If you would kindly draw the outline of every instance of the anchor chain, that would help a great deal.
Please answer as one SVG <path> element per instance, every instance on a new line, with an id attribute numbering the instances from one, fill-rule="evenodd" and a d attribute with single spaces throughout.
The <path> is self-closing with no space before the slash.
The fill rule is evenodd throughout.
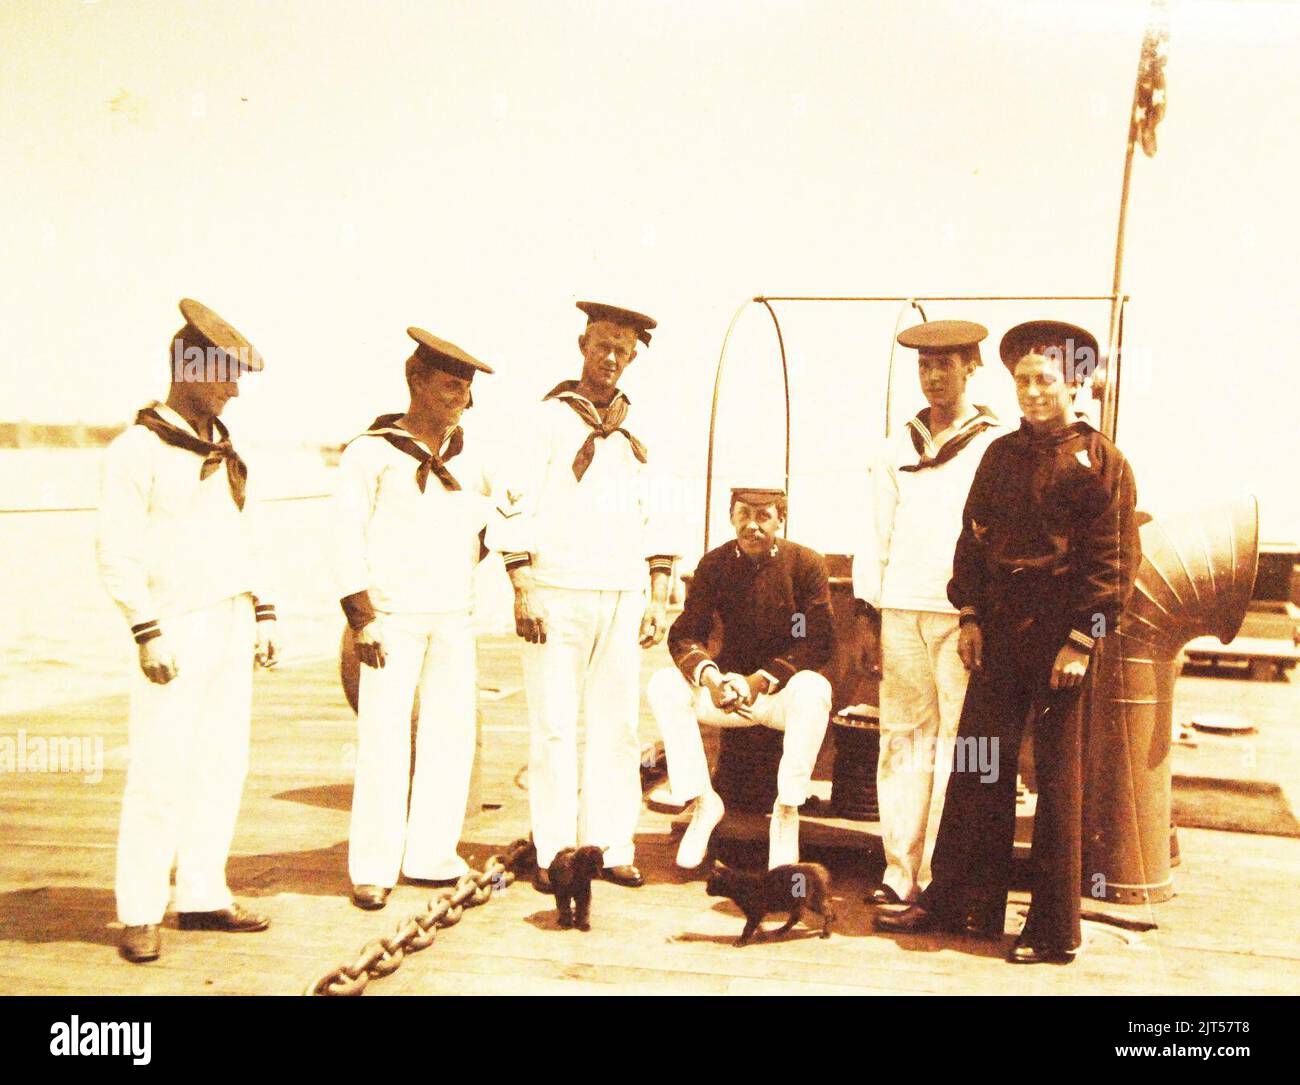
<path id="1" fill-rule="evenodd" d="M 490 856 L 482 871 L 471 871 L 462 876 L 454 887 L 440 890 L 431 898 L 425 911 L 402 920 L 391 936 L 369 940 L 352 960 L 329 970 L 309 983 L 303 991 L 303 995 L 344 996 L 360 995 L 371 981 L 393 974 L 410 954 L 427 948 L 434 943 L 437 932 L 459 923 L 466 909 L 480 906 L 488 902 L 495 892 L 509 886 L 534 855 L 531 840 L 521 839 L 511 844 L 504 854 Z"/>

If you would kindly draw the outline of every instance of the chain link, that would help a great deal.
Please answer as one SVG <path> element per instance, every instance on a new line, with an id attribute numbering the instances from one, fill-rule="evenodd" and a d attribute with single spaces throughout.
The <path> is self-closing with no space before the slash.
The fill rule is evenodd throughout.
<path id="1" fill-rule="evenodd" d="M 535 857 L 531 842 L 522 838 L 510 845 L 503 855 L 493 855 L 486 862 L 482 871 L 470 871 L 461 877 L 454 887 L 440 890 L 429 901 L 426 910 L 401 920 L 392 936 L 369 940 L 352 961 L 331 969 L 310 982 L 303 991 L 305 995 L 353 996 L 362 994 L 369 983 L 395 972 L 409 955 L 432 946 L 438 931 L 458 924 L 466 909 L 481 906 L 489 901 L 494 893 L 513 884 L 518 872 Z"/>

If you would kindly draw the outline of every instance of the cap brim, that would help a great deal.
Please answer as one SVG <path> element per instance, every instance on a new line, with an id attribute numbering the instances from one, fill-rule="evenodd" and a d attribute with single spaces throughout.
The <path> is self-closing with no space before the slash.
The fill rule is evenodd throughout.
<path id="1" fill-rule="evenodd" d="M 988 329 L 978 323 L 967 321 L 943 320 L 922 323 L 903 330 L 897 337 L 897 342 L 902 346 L 923 351 L 944 351 L 961 349 L 977 345 L 987 337 Z"/>
<path id="2" fill-rule="evenodd" d="M 192 338 L 198 339 L 206 346 L 220 351 L 228 358 L 238 363 L 241 369 L 249 371 L 261 371 L 265 365 L 262 356 L 244 336 L 211 309 L 194 299 L 184 298 L 178 306 L 186 322 L 178 336 L 187 341 Z"/>
<path id="3" fill-rule="evenodd" d="M 605 321 L 632 328 L 636 333 L 638 340 L 648 346 L 651 340 L 650 332 L 657 327 L 657 321 L 648 315 L 624 308 L 603 303 L 587 301 L 580 301 L 575 304 L 587 317 L 589 321 Z"/>
<path id="4" fill-rule="evenodd" d="M 1095 335 L 1083 328 L 1068 322 L 1051 320 L 1028 321 L 1012 328 L 1005 333 L 999 344 L 999 355 L 1004 365 L 1011 370 L 1023 357 L 1037 349 L 1056 348 L 1073 356 L 1077 356 L 1085 350 L 1090 351 L 1095 364 L 1100 362 L 1100 347 Z"/>
<path id="5" fill-rule="evenodd" d="M 421 328 L 412 326 L 407 329 L 407 335 L 417 343 L 417 353 L 431 364 L 458 375 L 471 377 L 475 371 L 490 374 L 495 372 L 491 366 L 470 355 L 455 344 L 440 338 Z"/>

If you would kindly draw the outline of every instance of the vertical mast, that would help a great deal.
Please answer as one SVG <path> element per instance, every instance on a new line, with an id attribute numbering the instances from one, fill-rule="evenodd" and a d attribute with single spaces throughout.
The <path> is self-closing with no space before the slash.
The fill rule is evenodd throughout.
<path id="1" fill-rule="evenodd" d="M 1148 158 L 1156 154 L 1156 127 L 1165 114 L 1166 96 L 1164 69 L 1167 58 L 1168 22 L 1165 0 L 1152 0 L 1140 54 L 1131 112 L 1122 182 L 1112 283 L 1112 294 L 1107 344 L 1113 356 L 1107 359 L 1102 408 L 1102 430 L 1109 437 L 1114 438 L 1117 424 L 1120 368 L 1122 361 L 1121 339 L 1123 306 L 1122 279 L 1124 247 L 1131 176 L 1135 148 L 1139 143 Z"/>

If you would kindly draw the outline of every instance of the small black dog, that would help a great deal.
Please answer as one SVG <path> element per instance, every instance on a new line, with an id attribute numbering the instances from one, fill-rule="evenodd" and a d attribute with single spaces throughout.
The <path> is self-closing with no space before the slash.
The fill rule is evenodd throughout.
<path id="1" fill-rule="evenodd" d="M 765 916 L 772 912 L 789 912 L 789 917 L 785 925 L 773 933 L 782 936 L 791 930 L 806 908 L 822 917 L 821 938 L 829 938 L 835 915 L 828 905 L 830 890 L 830 877 L 826 867 L 816 863 L 801 863 L 780 866 L 764 873 L 751 873 L 729 868 L 717 862 L 708 878 L 706 890 L 710 896 L 726 897 L 734 901 L 746 916 L 746 925 L 734 945 L 741 946 L 748 944 Z"/>
<path id="2" fill-rule="evenodd" d="M 570 929 L 576 925 L 577 929 L 584 932 L 590 929 L 589 919 L 593 879 L 599 875 L 604 864 L 603 850 L 593 844 L 577 848 L 566 848 L 557 853 L 548 871 L 559 914 L 559 924 L 562 929 Z"/>

